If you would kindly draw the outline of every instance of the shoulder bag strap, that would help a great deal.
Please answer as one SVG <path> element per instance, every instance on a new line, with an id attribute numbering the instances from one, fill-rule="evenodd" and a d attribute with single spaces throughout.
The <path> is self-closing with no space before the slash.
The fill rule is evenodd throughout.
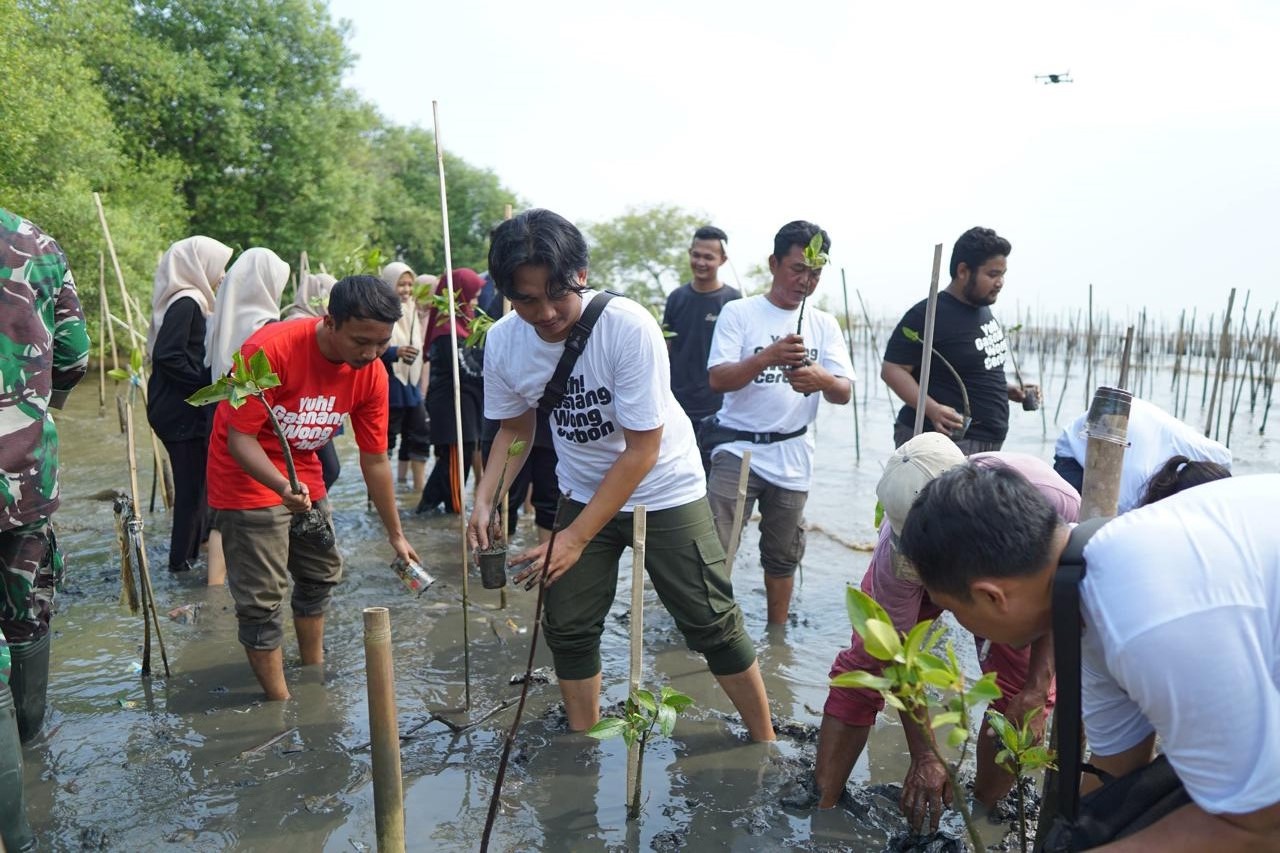
<path id="1" fill-rule="evenodd" d="M 1072 530 L 1054 577 L 1052 596 L 1052 615 L 1057 692 L 1058 758 L 1058 815 L 1073 821 L 1078 816 L 1080 779 L 1082 766 L 1081 625 L 1079 585 L 1087 573 L 1083 552 L 1088 540 L 1111 518 L 1103 517 L 1080 523 Z"/>
<path id="2" fill-rule="evenodd" d="M 608 291 L 601 291 L 595 295 L 587 305 L 567 337 L 562 355 L 538 403 L 538 409 L 544 414 L 548 415 L 558 407 L 566 391 L 567 382 L 570 374 L 585 346 L 598 317 L 615 294 Z"/>

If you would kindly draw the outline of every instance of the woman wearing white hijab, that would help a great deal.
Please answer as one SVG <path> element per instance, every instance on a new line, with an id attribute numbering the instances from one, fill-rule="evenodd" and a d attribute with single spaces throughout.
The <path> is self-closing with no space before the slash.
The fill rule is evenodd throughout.
<path id="1" fill-rule="evenodd" d="M 299 317 L 321 318 L 325 316 L 329 292 L 336 282 L 336 278 L 328 273 L 315 273 L 303 272 L 294 301 L 286 307 L 283 319 L 295 319 Z"/>
<path id="2" fill-rule="evenodd" d="M 265 248 L 249 248 L 232 264 L 218 293 L 206 339 L 206 363 L 215 379 L 227 374 L 232 366 L 232 357 L 249 337 L 262 326 L 280 318 L 280 299 L 288 279 L 290 267 L 275 252 Z"/>
<path id="3" fill-rule="evenodd" d="M 216 290 L 234 250 L 210 237 L 194 236 L 174 243 L 162 256 L 155 274 L 152 301 L 152 320 L 147 337 L 147 353 L 153 367 L 148 381 L 147 414 L 154 432 L 163 442 L 170 458 L 174 476 L 174 505 L 168 566 L 170 571 L 189 570 L 207 533 L 208 510 L 205 493 L 207 449 L 210 423 L 209 412 L 196 409 L 185 403 L 186 398 L 212 381 L 205 360 L 206 319 L 213 308 Z"/>
<path id="4" fill-rule="evenodd" d="M 400 435 L 397 478 L 400 485 L 405 487 L 408 473 L 412 470 L 414 491 L 421 491 L 425 483 L 425 462 L 431 448 L 423 396 L 423 324 L 414 299 L 415 273 L 406 263 L 392 262 L 382 268 L 380 278 L 396 289 L 401 301 L 401 318 L 393 327 L 390 345 L 382 357 L 388 369 L 389 407 L 388 430 L 388 454 L 392 452 Z"/>
<path id="5" fill-rule="evenodd" d="M 231 370 L 233 356 L 253 333 L 269 322 L 277 321 L 280 316 L 280 299 L 289 276 L 290 266 L 271 250 L 263 248 L 250 248 L 241 254 L 228 270 L 217 296 L 205 341 L 206 351 L 205 362 L 214 378 L 222 377 Z M 221 536 L 215 528 L 210 532 L 208 548 L 208 585 L 215 586 L 225 582 L 225 562 L 221 545 Z"/>

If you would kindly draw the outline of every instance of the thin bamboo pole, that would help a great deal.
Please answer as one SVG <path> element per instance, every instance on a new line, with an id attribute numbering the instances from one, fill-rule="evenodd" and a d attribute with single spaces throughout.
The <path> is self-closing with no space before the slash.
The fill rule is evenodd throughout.
<path id="1" fill-rule="evenodd" d="M 1128 325 L 1124 341 L 1119 372 L 1119 380 L 1116 387 L 1128 390 L 1129 385 L 1130 362 L 1134 337 L 1134 326 Z"/>
<path id="2" fill-rule="evenodd" d="M 922 432 L 925 418 L 925 405 L 928 398 L 928 390 L 931 371 L 941 259 L 943 244 L 935 244 L 930 289 L 926 311 L 921 358 L 921 370 L 919 378 L 919 393 L 917 401 L 913 431 L 913 436 L 918 435 Z"/>
<path id="3" fill-rule="evenodd" d="M 398 853 L 405 850 L 405 833 L 400 749 L 394 686 L 394 669 L 391 643 L 389 610 L 385 607 L 368 607 L 363 609 L 364 641 L 368 708 L 371 744 L 372 772 L 376 834 L 379 853 Z"/>
<path id="4" fill-rule="evenodd" d="M 643 659 L 643 600 L 645 569 L 645 548 L 647 528 L 647 508 L 643 505 L 634 507 L 633 516 L 632 572 L 630 622 L 630 646 L 629 695 L 633 695 L 640 689 Z M 626 775 L 626 794 L 628 805 L 637 803 L 640 796 L 640 744 L 637 740 L 628 747 Z"/>
<path id="5" fill-rule="evenodd" d="M 1222 373 L 1229 348 L 1231 319 L 1236 291 L 1234 287 L 1230 291 L 1227 308 L 1224 316 L 1217 354 L 1218 358 L 1206 417 L 1205 436 L 1209 438 L 1214 422 L 1214 410 L 1218 396 L 1218 392 L 1222 379 Z"/>
<path id="6" fill-rule="evenodd" d="M 455 313 L 456 307 L 445 174 L 437 101 L 433 100 L 432 105 L 436 154 L 440 191 L 445 261 L 445 271 L 448 299 L 455 423 L 457 450 L 455 462 L 460 494 L 465 488 L 464 443 L 459 365 L 460 356 Z M 469 639 L 469 593 L 468 578 L 469 562 L 465 507 L 459 507 L 461 561 L 464 661 L 464 709 L 471 710 Z"/>
<path id="7" fill-rule="evenodd" d="M 157 643 L 159 648 L 166 678 L 171 675 L 154 598 L 143 535 L 143 519 L 138 510 L 139 493 L 136 460 L 136 446 L 132 402 L 125 401 L 127 450 L 129 465 L 131 497 L 133 504 L 133 516 L 128 523 L 132 526 L 130 540 L 135 547 L 135 562 L 140 580 L 140 586 L 143 597 L 144 633 L 144 651 L 141 672 L 143 676 L 150 676 L 150 626 L 154 624 Z"/>
<path id="8" fill-rule="evenodd" d="M 741 459 L 736 499 L 730 541 L 726 556 L 726 573 L 731 577 L 735 559 L 741 540 L 741 534 L 744 522 L 745 504 L 750 471 L 751 451 L 748 449 L 743 451 L 743 455 Z"/>
<path id="9" fill-rule="evenodd" d="M 845 270 L 842 266 L 841 273 L 846 338 L 851 367 L 854 362 L 853 328 L 850 318 L 847 284 Z M 857 393 L 857 388 L 853 387 L 851 395 L 851 399 L 853 414 L 855 434 L 855 461 L 860 463 L 860 430 Z M 856 377 L 856 367 L 851 372 Z"/>
<path id="10" fill-rule="evenodd" d="M 99 382 L 98 386 L 99 406 L 99 418 L 105 417 L 105 381 L 106 377 L 105 356 L 105 350 L 108 331 L 110 329 L 109 310 L 106 300 L 104 267 L 102 266 L 104 259 L 100 252 L 99 304 L 100 320 L 98 356 L 99 364 Z"/>

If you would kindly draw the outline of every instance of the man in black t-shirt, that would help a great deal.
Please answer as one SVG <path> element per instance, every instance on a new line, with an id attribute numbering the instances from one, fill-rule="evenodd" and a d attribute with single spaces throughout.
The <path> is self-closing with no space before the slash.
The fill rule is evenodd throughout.
<path id="1" fill-rule="evenodd" d="M 719 281 L 717 272 L 727 259 L 725 231 L 712 226 L 703 226 L 695 232 L 689 254 L 692 279 L 669 295 L 663 318 L 664 327 L 676 335 L 667 341 L 671 364 L 671 387 L 675 397 L 697 429 L 701 421 L 714 415 L 721 406 L 723 395 L 712 392 L 709 387 L 707 363 L 716 321 L 725 303 L 742 297 L 738 290 Z M 703 451 L 703 469 L 710 471 L 710 458 Z"/>
<path id="2" fill-rule="evenodd" d="M 1009 347 L 1002 328 L 990 311 L 1002 288 L 1011 244 L 991 229 L 975 227 L 962 234 L 955 244 L 950 262 L 951 283 L 938 297 L 933 348 L 938 357 L 932 362 L 923 430 L 934 430 L 951 437 L 965 454 L 1000 450 L 1008 430 L 1008 401 L 1021 402 L 1034 385 L 1009 385 L 1004 369 Z M 907 312 L 893 330 L 886 346 L 880 377 L 906 404 L 898 413 L 894 431 L 894 446 L 899 446 L 912 437 L 918 398 L 923 344 L 910 340 L 904 330 L 909 330 L 923 339 L 927 300 L 922 300 Z"/>

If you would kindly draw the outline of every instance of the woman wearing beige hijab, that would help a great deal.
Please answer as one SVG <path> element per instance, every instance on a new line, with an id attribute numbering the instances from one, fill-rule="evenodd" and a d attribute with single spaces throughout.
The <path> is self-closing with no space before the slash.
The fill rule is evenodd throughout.
<path id="1" fill-rule="evenodd" d="M 280 299 L 289 276 L 290 266 L 271 250 L 263 248 L 250 248 L 241 254 L 228 270 L 218 293 L 205 339 L 205 362 L 214 378 L 226 375 L 233 366 L 233 356 L 253 332 L 269 322 L 277 321 L 280 316 Z M 221 536 L 215 528 L 210 532 L 208 552 L 208 585 L 213 586 L 225 583 L 225 565 L 221 545 Z"/>
<path id="2" fill-rule="evenodd" d="M 422 386 L 425 378 L 423 368 L 423 323 L 413 296 L 415 277 L 413 270 L 403 262 L 392 262 L 382 268 L 380 278 L 396 289 L 401 301 L 401 318 L 393 327 L 390 345 L 382 357 L 388 369 L 389 408 L 388 429 L 388 454 L 394 450 L 399 436 L 397 482 L 405 487 L 408 473 L 412 469 L 414 490 L 420 492 L 425 483 L 425 464 L 430 448 Z"/>
<path id="3" fill-rule="evenodd" d="M 215 293 L 234 250 L 210 237 L 194 236 L 174 243 L 162 256 L 155 274 L 152 301 L 152 318 L 147 339 L 147 353 L 152 366 L 148 381 L 147 414 L 153 430 L 163 443 L 170 458 L 174 476 L 174 500 L 168 569 L 175 572 L 190 569 L 208 532 L 208 511 L 205 493 L 207 451 L 211 411 L 195 409 L 185 402 L 186 398 L 212 381 L 205 360 L 204 342 L 208 317 L 215 303 Z"/>

